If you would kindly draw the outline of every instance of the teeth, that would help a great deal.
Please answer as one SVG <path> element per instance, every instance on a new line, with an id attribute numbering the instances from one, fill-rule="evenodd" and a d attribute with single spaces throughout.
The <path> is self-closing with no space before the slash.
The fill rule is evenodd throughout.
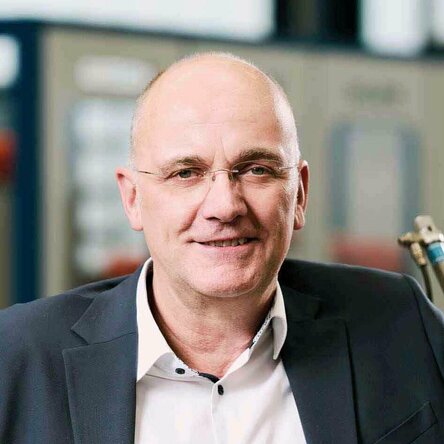
<path id="1" fill-rule="evenodd" d="M 206 242 L 205 245 L 216 247 L 226 247 L 230 246 L 234 247 L 240 245 L 242 245 L 248 242 L 248 238 L 240 238 L 236 239 L 220 241 L 214 241 Z"/>

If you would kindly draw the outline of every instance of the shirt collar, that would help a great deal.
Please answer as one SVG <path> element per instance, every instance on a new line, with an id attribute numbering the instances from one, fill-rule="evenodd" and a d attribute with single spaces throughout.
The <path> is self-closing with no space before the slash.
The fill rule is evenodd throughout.
<path id="1" fill-rule="evenodd" d="M 152 260 L 150 257 L 144 264 L 140 274 L 137 286 L 136 306 L 137 314 L 138 342 L 137 382 L 143 377 L 157 360 L 163 355 L 172 351 L 157 325 L 150 309 L 148 301 L 147 286 L 147 277 L 148 273 L 152 273 Z"/>
<path id="2" fill-rule="evenodd" d="M 274 301 L 272 307 L 270 311 L 270 317 L 272 325 L 273 333 L 273 343 L 274 349 L 273 354 L 273 358 L 277 359 L 285 341 L 287 334 L 287 322 L 284 301 L 283 294 L 278 281 L 277 283 L 276 292 Z"/>
<path id="3" fill-rule="evenodd" d="M 162 355 L 173 352 L 161 332 L 155 321 L 148 303 L 147 284 L 147 276 L 152 273 L 152 260 L 150 257 L 144 264 L 139 277 L 137 286 L 136 303 L 138 335 L 138 352 L 137 375 L 137 382 L 148 372 L 153 365 Z M 273 359 L 277 359 L 286 338 L 287 332 L 287 323 L 283 296 L 281 288 L 278 281 L 274 301 L 269 313 L 260 329 L 253 340 L 252 345 L 252 349 L 257 342 L 270 323 L 271 323 L 273 332 Z"/>

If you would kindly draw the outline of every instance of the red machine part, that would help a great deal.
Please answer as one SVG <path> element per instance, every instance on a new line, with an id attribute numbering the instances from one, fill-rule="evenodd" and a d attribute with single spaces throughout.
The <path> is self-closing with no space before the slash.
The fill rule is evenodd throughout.
<path id="1" fill-rule="evenodd" d="M 11 182 L 13 174 L 15 162 L 15 154 L 16 144 L 15 135 L 13 131 L 9 129 L 0 129 L 0 183 L 6 183 Z"/>

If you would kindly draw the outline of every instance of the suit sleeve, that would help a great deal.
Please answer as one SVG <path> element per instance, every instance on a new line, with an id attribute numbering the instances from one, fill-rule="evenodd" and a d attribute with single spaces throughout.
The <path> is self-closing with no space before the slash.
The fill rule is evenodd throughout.
<path id="1" fill-rule="evenodd" d="M 17 405 L 14 400 L 19 399 L 21 395 L 19 385 L 17 379 L 22 372 L 24 367 L 20 357 L 20 342 L 17 338 L 17 329 L 4 315 L 6 311 L 1 311 L 0 314 L 0 443 L 7 443 L 8 439 L 9 433 L 14 426 L 14 418 L 18 416 Z"/>
<path id="2" fill-rule="evenodd" d="M 417 282 L 411 276 L 404 275 L 405 279 L 412 290 L 415 297 L 429 343 L 431 347 L 442 377 L 444 378 L 444 315 L 427 297 L 422 290 Z"/>

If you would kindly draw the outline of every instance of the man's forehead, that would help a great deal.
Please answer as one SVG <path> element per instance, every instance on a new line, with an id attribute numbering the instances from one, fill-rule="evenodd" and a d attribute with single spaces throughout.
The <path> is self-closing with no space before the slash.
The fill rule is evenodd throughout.
<path id="1" fill-rule="evenodd" d="M 260 118 L 264 127 L 281 126 L 284 132 L 294 133 L 295 137 L 291 137 L 297 145 L 296 132 L 292 111 L 280 87 L 260 70 L 244 61 L 228 56 L 216 54 L 217 55 L 203 55 L 180 61 L 173 65 L 158 78 L 140 101 L 133 125 L 133 140 L 140 139 L 144 141 L 155 133 L 170 131 L 169 125 L 174 125 L 178 131 L 183 121 L 187 126 L 190 122 L 196 125 L 213 123 L 217 124 L 226 119 L 234 118 L 239 122 Z"/>

